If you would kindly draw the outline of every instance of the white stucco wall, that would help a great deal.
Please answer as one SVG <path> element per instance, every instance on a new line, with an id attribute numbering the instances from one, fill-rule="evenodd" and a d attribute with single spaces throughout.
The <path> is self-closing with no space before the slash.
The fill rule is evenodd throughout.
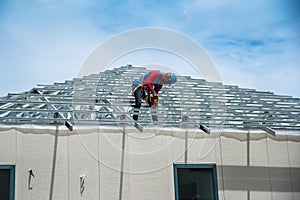
<path id="1" fill-rule="evenodd" d="M 175 199 L 174 184 L 173 163 L 215 163 L 217 167 L 219 194 L 219 199 L 267 199 L 300 199 L 299 187 L 300 183 L 298 179 L 300 164 L 300 136 L 286 135 L 272 136 L 263 132 L 250 132 L 250 140 L 247 141 L 247 132 L 223 130 L 208 135 L 199 130 L 188 130 L 188 139 L 186 143 L 186 130 L 172 129 L 156 130 L 149 128 L 142 133 L 137 132 L 134 128 L 126 127 L 124 136 L 121 128 L 89 127 L 75 127 L 72 133 L 61 125 L 58 129 L 58 138 L 52 199 L 119 199 L 120 193 L 120 178 L 122 174 L 122 199 Z M 16 187 L 15 195 L 17 200 L 32 200 L 49 199 L 51 183 L 53 172 L 53 157 L 55 137 L 55 126 L 28 126 L 11 127 L 5 126 L 0 126 L 0 165 L 11 164 L 16 165 Z M 32 169 L 35 177 L 31 179 L 30 185 L 33 189 L 28 189 L 28 169 Z M 80 193 L 80 179 L 81 175 L 85 175 L 84 191 Z M 188 148 L 187 154 L 184 153 L 186 144 Z M 122 151 L 123 143 L 125 151 Z"/>

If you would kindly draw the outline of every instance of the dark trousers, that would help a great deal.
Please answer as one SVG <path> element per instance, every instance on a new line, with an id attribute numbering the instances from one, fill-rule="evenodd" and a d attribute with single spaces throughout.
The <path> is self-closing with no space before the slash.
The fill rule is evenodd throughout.
<path id="1" fill-rule="evenodd" d="M 142 99 L 145 99 L 147 93 L 148 96 L 147 101 L 147 102 L 151 108 L 151 114 L 152 120 L 156 122 L 158 121 L 156 109 L 157 105 L 151 105 L 149 97 L 149 92 L 144 89 L 141 87 L 140 87 L 136 89 L 134 93 L 135 101 L 134 111 L 133 118 L 136 122 L 138 119 L 139 111 L 142 103 Z"/>
<path id="2" fill-rule="evenodd" d="M 134 92 L 135 102 L 133 118 L 136 122 L 138 119 L 139 110 L 141 106 L 143 97 L 144 96 L 144 92 L 142 88 L 143 87 L 141 87 L 137 88 Z"/>

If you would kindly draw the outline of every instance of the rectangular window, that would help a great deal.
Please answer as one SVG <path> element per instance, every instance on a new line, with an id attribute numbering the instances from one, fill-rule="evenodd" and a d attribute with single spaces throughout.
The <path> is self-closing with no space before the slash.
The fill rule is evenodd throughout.
<path id="1" fill-rule="evenodd" d="M 3 200 L 14 200 L 14 191 L 15 173 L 15 166 L 11 165 L 0 165 L 0 199 Z"/>
<path id="2" fill-rule="evenodd" d="M 174 164 L 175 191 L 175 200 L 218 200 L 217 176 L 216 171 L 216 165 L 212 164 Z"/>

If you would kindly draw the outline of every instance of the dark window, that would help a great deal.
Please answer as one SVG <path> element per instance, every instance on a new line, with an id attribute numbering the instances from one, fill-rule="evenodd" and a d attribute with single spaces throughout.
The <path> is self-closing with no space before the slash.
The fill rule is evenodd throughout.
<path id="1" fill-rule="evenodd" d="M 14 166 L 10 165 L 0 165 L 0 200 L 13 200 L 14 198 L 14 179 L 15 173 Z"/>
<path id="2" fill-rule="evenodd" d="M 218 200 L 217 177 L 216 170 L 216 166 L 211 164 L 207 165 L 201 164 L 174 164 L 175 186 L 175 192 L 176 200 Z"/>

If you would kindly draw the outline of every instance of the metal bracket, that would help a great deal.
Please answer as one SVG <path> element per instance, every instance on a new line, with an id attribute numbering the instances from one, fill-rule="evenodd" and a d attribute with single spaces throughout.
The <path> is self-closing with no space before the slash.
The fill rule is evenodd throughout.
<path id="1" fill-rule="evenodd" d="M 276 136 L 276 132 L 271 128 L 263 125 L 260 123 L 255 123 L 243 122 L 244 127 L 247 128 L 257 128 L 262 130 L 269 134 L 274 135 L 272 136 Z"/>
<path id="2" fill-rule="evenodd" d="M 201 126 L 199 128 L 203 131 L 208 134 L 210 134 L 210 130 L 207 126 L 203 125 L 199 125 Z"/>
<path id="3" fill-rule="evenodd" d="M 65 121 L 65 126 L 70 130 L 68 131 L 73 131 L 73 124 L 71 122 L 67 121 Z"/>
<path id="4" fill-rule="evenodd" d="M 80 194 L 82 195 L 85 189 L 85 183 L 86 175 L 81 175 L 80 178 Z"/>
<path id="5" fill-rule="evenodd" d="M 35 177 L 33 173 L 33 170 L 32 169 L 28 169 L 29 176 L 28 181 L 28 190 L 32 190 L 33 188 L 31 184 L 31 178 L 34 177 Z"/>

